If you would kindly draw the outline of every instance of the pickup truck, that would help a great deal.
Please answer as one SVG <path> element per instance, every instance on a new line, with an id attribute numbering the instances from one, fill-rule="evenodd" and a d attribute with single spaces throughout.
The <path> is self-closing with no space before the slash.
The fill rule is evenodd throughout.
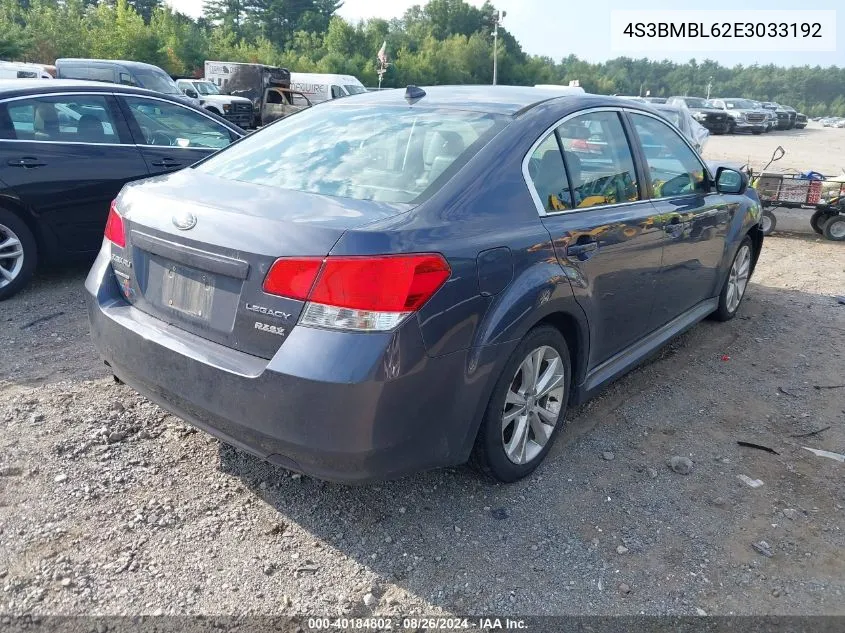
<path id="1" fill-rule="evenodd" d="M 191 89 L 198 95 L 201 107 L 222 117 L 242 128 L 247 128 L 251 126 L 253 118 L 253 105 L 250 99 L 243 97 L 222 94 L 214 83 L 201 79 L 179 78 L 175 82 L 184 95 Z"/>

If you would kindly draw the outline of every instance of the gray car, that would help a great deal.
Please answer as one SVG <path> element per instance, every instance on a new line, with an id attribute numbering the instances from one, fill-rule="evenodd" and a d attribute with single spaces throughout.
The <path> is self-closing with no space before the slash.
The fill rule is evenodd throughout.
<path id="1" fill-rule="evenodd" d="M 705 316 L 727 321 L 736 315 L 763 244 L 760 201 L 739 170 L 709 167 L 678 131 L 649 106 L 598 95 L 550 96 L 548 90 L 516 87 L 450 86 L 367 93 L 327 102 L 271 124 L 189 169 L 124 187 L 111 209 L 102 250 L 85 283 L 93 342 L 116 376 L 166 409 L 231 444 L 278 465 L 327 479 L 357 482 L 468 462 L 503 482 L 525 477 L 541 463 L 564 424 L 568 405 L 583 402 Z"/>
<path id="2" fill-rule="evenodd" d="M 766 111 L 755 107 L 752 101 L 739 98 L 716 98 L 709 101 L 711 105 L 726 112 L 730 118 L 729 133 L 734 133 L 746 131 L 756 135 L 765 132 L 769 124 L 769 116 Z"/>

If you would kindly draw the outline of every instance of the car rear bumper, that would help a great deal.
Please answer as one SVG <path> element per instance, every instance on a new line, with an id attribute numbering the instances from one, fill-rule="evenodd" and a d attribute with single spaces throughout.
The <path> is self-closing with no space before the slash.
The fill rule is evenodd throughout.
<path id="1" fill-rule="evenodd" d="M 294 327 L 276 355 L 269 361 L 203 339 L 144 313 L 123 300 L 105 254 L 100 254 L 86 281 L 86 293 L 93 343 L 118 378 L 167 410 L 225 442 L 275 464 L 323 479 L 352 483 L 394 477 L 431 468 L 463 463 L 468 457 L 488 388 L 489 363 L 499 356 L 494 349 L 476 355 L 467 350 L 436 358 L 427 357 L 417 321 L 412 318 L 394 332 L 365 334 Z"/>

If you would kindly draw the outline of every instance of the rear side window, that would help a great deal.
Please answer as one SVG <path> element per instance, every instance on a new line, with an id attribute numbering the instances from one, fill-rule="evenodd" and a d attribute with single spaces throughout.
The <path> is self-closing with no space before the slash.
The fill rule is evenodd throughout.
<path id="1" fill-rule="evenodd" d="M 67 95 L 16 100 L 0 105 L 0 120 L 11 122 L 2 126 L 2 132 L 5 138 L 42 141 L 88 143 L 120 143 L 117 127 L 105 96 L 93 95 Z"/>
<path id="2" fill-rule="evenodd" d="M 222 178 L 332 196 L 400 203 L 420 202 L 435 189 L 435 183 L 452 175 L 507 124 L 507 117 L 485 113 L 454 110 L 394 108 L 367 106 L 331 106 L 307 109 L 249 136 L 237 144 L 202 163 L 196 169 Z"/>
<path id="3" fill-rule="evenodd" d="M 549 134 L 532 154 L 528 163 L 528 172 L 541 203 L 546 212 L 553 212 L 573 208 L 572 196 L 566 175 L 562 155 L 555 134 Z"/>
<path id="4" fill-rule="evenodd" d="M 573 117 L 561 125 L 557 130 L 564 150 L 564 157 L 576 208 L 584 208 L 598 205 L 617 204 L 636 201 L 640 199 L 632 153 L 618 113 L 610 111 L 597 111 Z"/>
<path id="5" fill-rule="evenodd" d="M 92 67 L 89 71 L 89 79 L 113 84 L 115 76 L 115 70 L 111 67 Z"/>
<path id="6" fill-rule="evenodd" d="M 331 94 L 333 99 L 341 98 L 341 97 L 345 96 L 344 92 L 343 91 L 339 86 L 333 85 L 331 87 Z"/>

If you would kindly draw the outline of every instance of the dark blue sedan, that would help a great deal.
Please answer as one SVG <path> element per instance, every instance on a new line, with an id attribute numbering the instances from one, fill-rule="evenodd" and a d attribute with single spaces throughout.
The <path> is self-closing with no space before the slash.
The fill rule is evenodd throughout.
<path id="1" fill-rule="evenodd" d="M 740 172 L 724 167 L 711 171 L 675 127 L 646 105 L 597 95 L 553 96 L 540 89 L 466 86 L 384 91 L 333 101 L 275 123 L 190 168 L 125 187 L 112 206 L 102 250 L 86 282 L 93 340 L 116 376 L 163 407 L 227 442 L 283 467 L 331 480 L 360 481 L 471 461 L 498 480 L 514 481 L 532 472 L 548 453 L 569 405 L 582 402 L 683 331 L 709 315 L 725 321 L 736 315 L 763 244 L 760 203 Z"/>

